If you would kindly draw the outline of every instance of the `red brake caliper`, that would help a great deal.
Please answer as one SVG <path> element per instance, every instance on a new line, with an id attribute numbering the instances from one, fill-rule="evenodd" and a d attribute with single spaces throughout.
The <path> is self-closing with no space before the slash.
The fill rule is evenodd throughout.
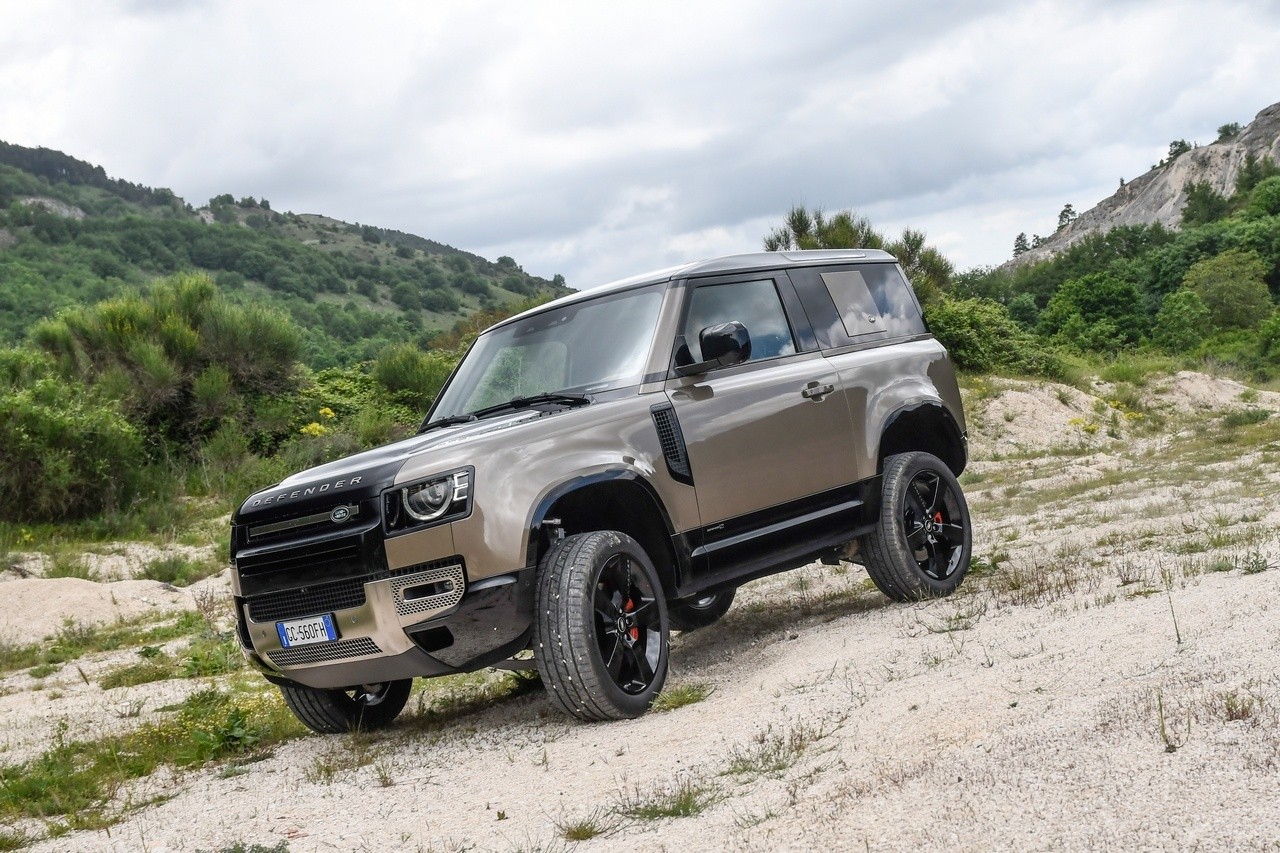
<path id="1" fill-rule="evenodd" d="M 943 517 L 940 511 L 935 514 L 933 518 L 936 523 L 941 524 L 943 523 Z"/>
<path id="2" fill-rule="evenodd" d="M 633 641 L 637 641 L 639 637 L 639 632 L 638 627 L 633 625 L 628 632 Z M 631 613 L 635 608 L 634 602 L 629 598 L 628 598 L 625 605 L 625 612 Z"/>

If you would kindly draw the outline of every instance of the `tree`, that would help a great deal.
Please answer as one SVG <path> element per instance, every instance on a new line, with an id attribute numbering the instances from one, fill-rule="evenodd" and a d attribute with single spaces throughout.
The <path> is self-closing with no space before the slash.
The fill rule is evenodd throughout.
<path id="1" fill-rule="evenodd" d="M 1065 281 L 1051 299 L 1039 318 L 1038 325 L 1040 331 L 1082 351 L 1096 350 L 1113 351 L 1137 343 L 1144 329 L 1146 318 L 1142 295 L 1134 284 L 1107 273 L 1095 273 Z"/>
<path id="2" fill-rule="evenodd" d="M 1029 293 L 1021 293 L 1012 299 L 1007 305 L 1010 316 L 1021 325 L 1029 329 L 1034 327 L 1039 314 L 1039 309 L 1033 295 Z"/>
<path id="3" fill-rule="evenodd" d="M 924 232 L 906 228 L 899 239 L 887 245 L 881 233 L 875 229 L 870 220 L 849 210 L 842 210 L 828 217 L 819 208 L 811 212 L 803 206 L 795 206 L 788 212 L 784 225 L 773 228 L 762 240 L 766 251 L 855 248 L 884 249 L 898 259 L 922 302 L 927 302 L 950 285 L 954 267 L 936 248 L 926 245 Z"/>
<path id="4" fill-rule="evenodd" d="M 856 214 L 851 210 L 842 210 L 828 218 L 819 208 L 811 212 L 803 206 L 795 206 L 787 214 L 785 224 L 775 228 L 763 239 L 764 250 L 771 251 L 847 248 L 867 248 L 878 249 L 884 247 L 884 238 L 873 226 L 869 219 Z"/>
<path id="5" fill-rule="evenodd" d="M 1242 129 L 1240 123 L 1236 122 L 1221 125 L 1218 129 L 1218 136 L 1215 143 L 1221 143 L 1228 142 L 1236 138 L 1240 133 Z"/>
<path id="6" fill-rule="evenodd" d="M 1015 239 L 1013 247 L 1013 256 L 1017 257 L 1030 250 L 1030 246 L 1026 232 L 1020 232 Z"/>
<path id="7" fill-rule="evenodd" d="M 1271 314 L 1273 307 L 1264 277 L 1267 271 L 1266 263 L 1253 251 L 1232 249 L 1193 264 L 1183 278 L 1183 286 L 1195 292 L 1208 308 L 1213 324 L 1220 328 L 1254 328 Z"/>
<path id="8" fill-rule="evenodd" d="M 1170 142 L 1166 162 L 1170 163 L 1174 162 L 1177 158 L 1191 150 L 1193 146 L 1184 139 L 1178 139 Z"/>
<path id="9" fill-rule="evenodd" d="M 1077 216 L 1072 205 L 1068 203 L 1064 207 L 1059 213 L 1058 220 L 1057 231 L 1060 231 L 1071 224 L 1076 220 Z"/>
<path id="10" fill-rule="evenodd" d="M 1230 202 L 1214 190 L 1207 181 L 1190 182 L 1187 188 L 1187 199 L 1181 214 L 1181 222 L 1184 227 L 1207 224 L 1226 217 L 1230 211 Z"/>
<path id="11" fill-rule="evenodd" d="M 926 236 L 923 232 L 905 228 L 900 239 L 886 246 L 885 250 L 897 258 L 922 304 L 930 303 L 949 287 L 954 270 L 953 265 L 935 248 L 925 244 Z"/>
<path id="12" fill-rule="evenodd" d="M 1162 301 L 1151 336 L 1158 345 L 1173 353 L 1186 352 L 1200 343 L 1210 329 L 1210 311 L 1201 298 L 1193 290 L 1183 289 L 1170 294 Z"/>
<path id="13" fill-rule="evenodd" d="M 1280 176 L 1272 176 L 1261 181 L 1252 190 L 1247 210 L 1252 215 L 1258 217 L 1274 216 L 1280 214 Z"/>
<path id="14" fill-rule="evenodd" d="M 1268 178 L 1280 174 L 1280 165 L 1269 157 L 1265 156 L 1261 159 L 1256 158 L 1252 153 L 1248 153 L 1236 176 L 1235 189 L 1237 195 L 1243 197 L 1252 191 L 1259 183 Z"/>

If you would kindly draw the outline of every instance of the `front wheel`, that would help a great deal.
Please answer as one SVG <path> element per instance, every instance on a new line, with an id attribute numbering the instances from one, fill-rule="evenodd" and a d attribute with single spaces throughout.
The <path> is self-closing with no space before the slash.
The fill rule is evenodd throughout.
<path id="1" fill-rule="evenodd" d="M 959 586 L 968 569 L 971 555 L 971 523 L 966 501 L 955 476 L 939 458 L 925 452 L 910 452 L 887 457 L 882 478 L 881 509 L 877 527 L 863 539 L 865 563 L 869 575 L 878 588 L 891 599 L 904 602 L 947 596 Z"/>
<path id="2" fill-rule="evenodd" d="M 406 705 L 412 686 L 412 678 L 372 684 L 361 685 L 346 689 L 325 689 L 280 685 L 284 700 L 296 717 L 309 728 L 319 733 L 334 734 L 352 731 L 370 731 L 387 727 Z"/>
<path id="3" fill-rule="evenodd" d="M 554 543 L 541 562 L 538 575 L 537 606 L 533 642 L 535 663 L 553 701 L 569 714 L 588 721 L 635 718 L 644 713 L 661 690 L 667 673 L 669 638 L 668 617 L 660 580 L 644 550 L 630 537 L 617 531 L 601 531 L 567 537 Z"/>

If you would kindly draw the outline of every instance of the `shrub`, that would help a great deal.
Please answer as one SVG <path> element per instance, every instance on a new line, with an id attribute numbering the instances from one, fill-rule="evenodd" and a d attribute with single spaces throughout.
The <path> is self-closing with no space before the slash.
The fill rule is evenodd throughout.
<path id="1" fill-rule="evenodd" d="M 45 378 L 20 388 L 0 389 L 0 456 L 7 461 L 0 468 L 0 517 L 11 520 L 55 520 L 67 517 L 81 517 L 121 506 L 127 497 L 132 476 L 142 459 L 142 439 L 113 402 L 102 401 L 78 382 Z"/>
<path id="2" fill-rule="evenodd" d="M 1251 215 L 1258 216 L 1272 216 L 1280 214 L 1280 176 L 1272 176 L 1258 183 L 1250 195 L 1248 210 Z"/>
<path id="3" fill-rule="evenodd" d="M 1192 349 L 1200 343 L 1210 329 L 1210 311 L 1198 294 L 1193 291 L 1183 289 L 1166 296 L 1156 317 L 1152 337 L 1157 345 L 1171 352 L 1182 352 Z"/>
<path id="4" fill-rule="evenodd" d="M 394 401 L 406 405 L 419 412 L 425 412 L 449 375 L 454 365 L 454 359 L 435 353 L 425 353 L 412 344 L 395 344 L 386 348 L 379 354 L 373 369 L 373 378 L 391 393 Z"/>
<path id="5" fill-rule="evenodd" d="M 1081 351 L 1096 351 L 1113 352 L 1126 346 L 1137 343 L 1142 334 L 1146 319 L 1142 296 L 1135 284 L 1107 273 L 1096 273 L 1065 281 L 1052 297 L 1039 319 L 1039 331 Z"/>
<path id="6" fill-rule="evenodd" d="M 1183 286 L 1196 292 L 1208 308 L 1213 322 L 1220 328 L 1254 328 L 1270 314 L 1273 306 L 1264 280 L 1267 270 L 1265 262 L 1253 251 L 1232 249 L 1193 264 L 1183 278 Z"/>
<path id="7" fill-rule="evenodd" d="M 973 298 L 954 299 L 943 295 L 927 311 L 928 323 L 935 336 L 946 346 L 956 366 L 968 371 L 985 372 L 1001 370 L 1054 377 L 1060 372 L 1061 364 L 1055 354 L 1044 347 L 1042 343 L 1016 323 L 1003 305 L 987 299 Z"/>
<path id="8" fill-rule="evenodd" d="M 1280 357 L 1280 313 L 1274 313 L 1258 327 L 1259 342 L 1258 342 L 1260 355 L 1267 357 Z"/>

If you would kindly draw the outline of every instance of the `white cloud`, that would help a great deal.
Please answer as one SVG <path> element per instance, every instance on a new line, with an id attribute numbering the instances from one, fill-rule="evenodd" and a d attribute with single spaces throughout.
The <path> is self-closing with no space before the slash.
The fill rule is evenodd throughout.
<path id="1" fill-rule="evenodd" d="M 58 148 L 129 180 L 170 187 L 195 204 L 221 192 L 270 198 L 275 208 L 320 213 L 416 233 L 491 256 L 510 254 L 537 275 L 562 272 L 578 286 L 696 257 L 758 249 L 762 235 L 794 204 L 861 210 L 888 232 L 923 226 L 960 266 L 1004 260 L 1018 231 L 1048 233 L 1066 201 L 1082 211 L 1159 158 L 1171 138 L 1209 140 L 1220 123 L 1242 121 L 1278 98 L 1271 71 L 1280 25 L 1275 4 L 1166 2 L 900 3 L 748 2 L 615 4 L 466 2 L 353 4 L 230 1 L 65 3 L 8 5 L 0 14 L 0 140 Z"/>

